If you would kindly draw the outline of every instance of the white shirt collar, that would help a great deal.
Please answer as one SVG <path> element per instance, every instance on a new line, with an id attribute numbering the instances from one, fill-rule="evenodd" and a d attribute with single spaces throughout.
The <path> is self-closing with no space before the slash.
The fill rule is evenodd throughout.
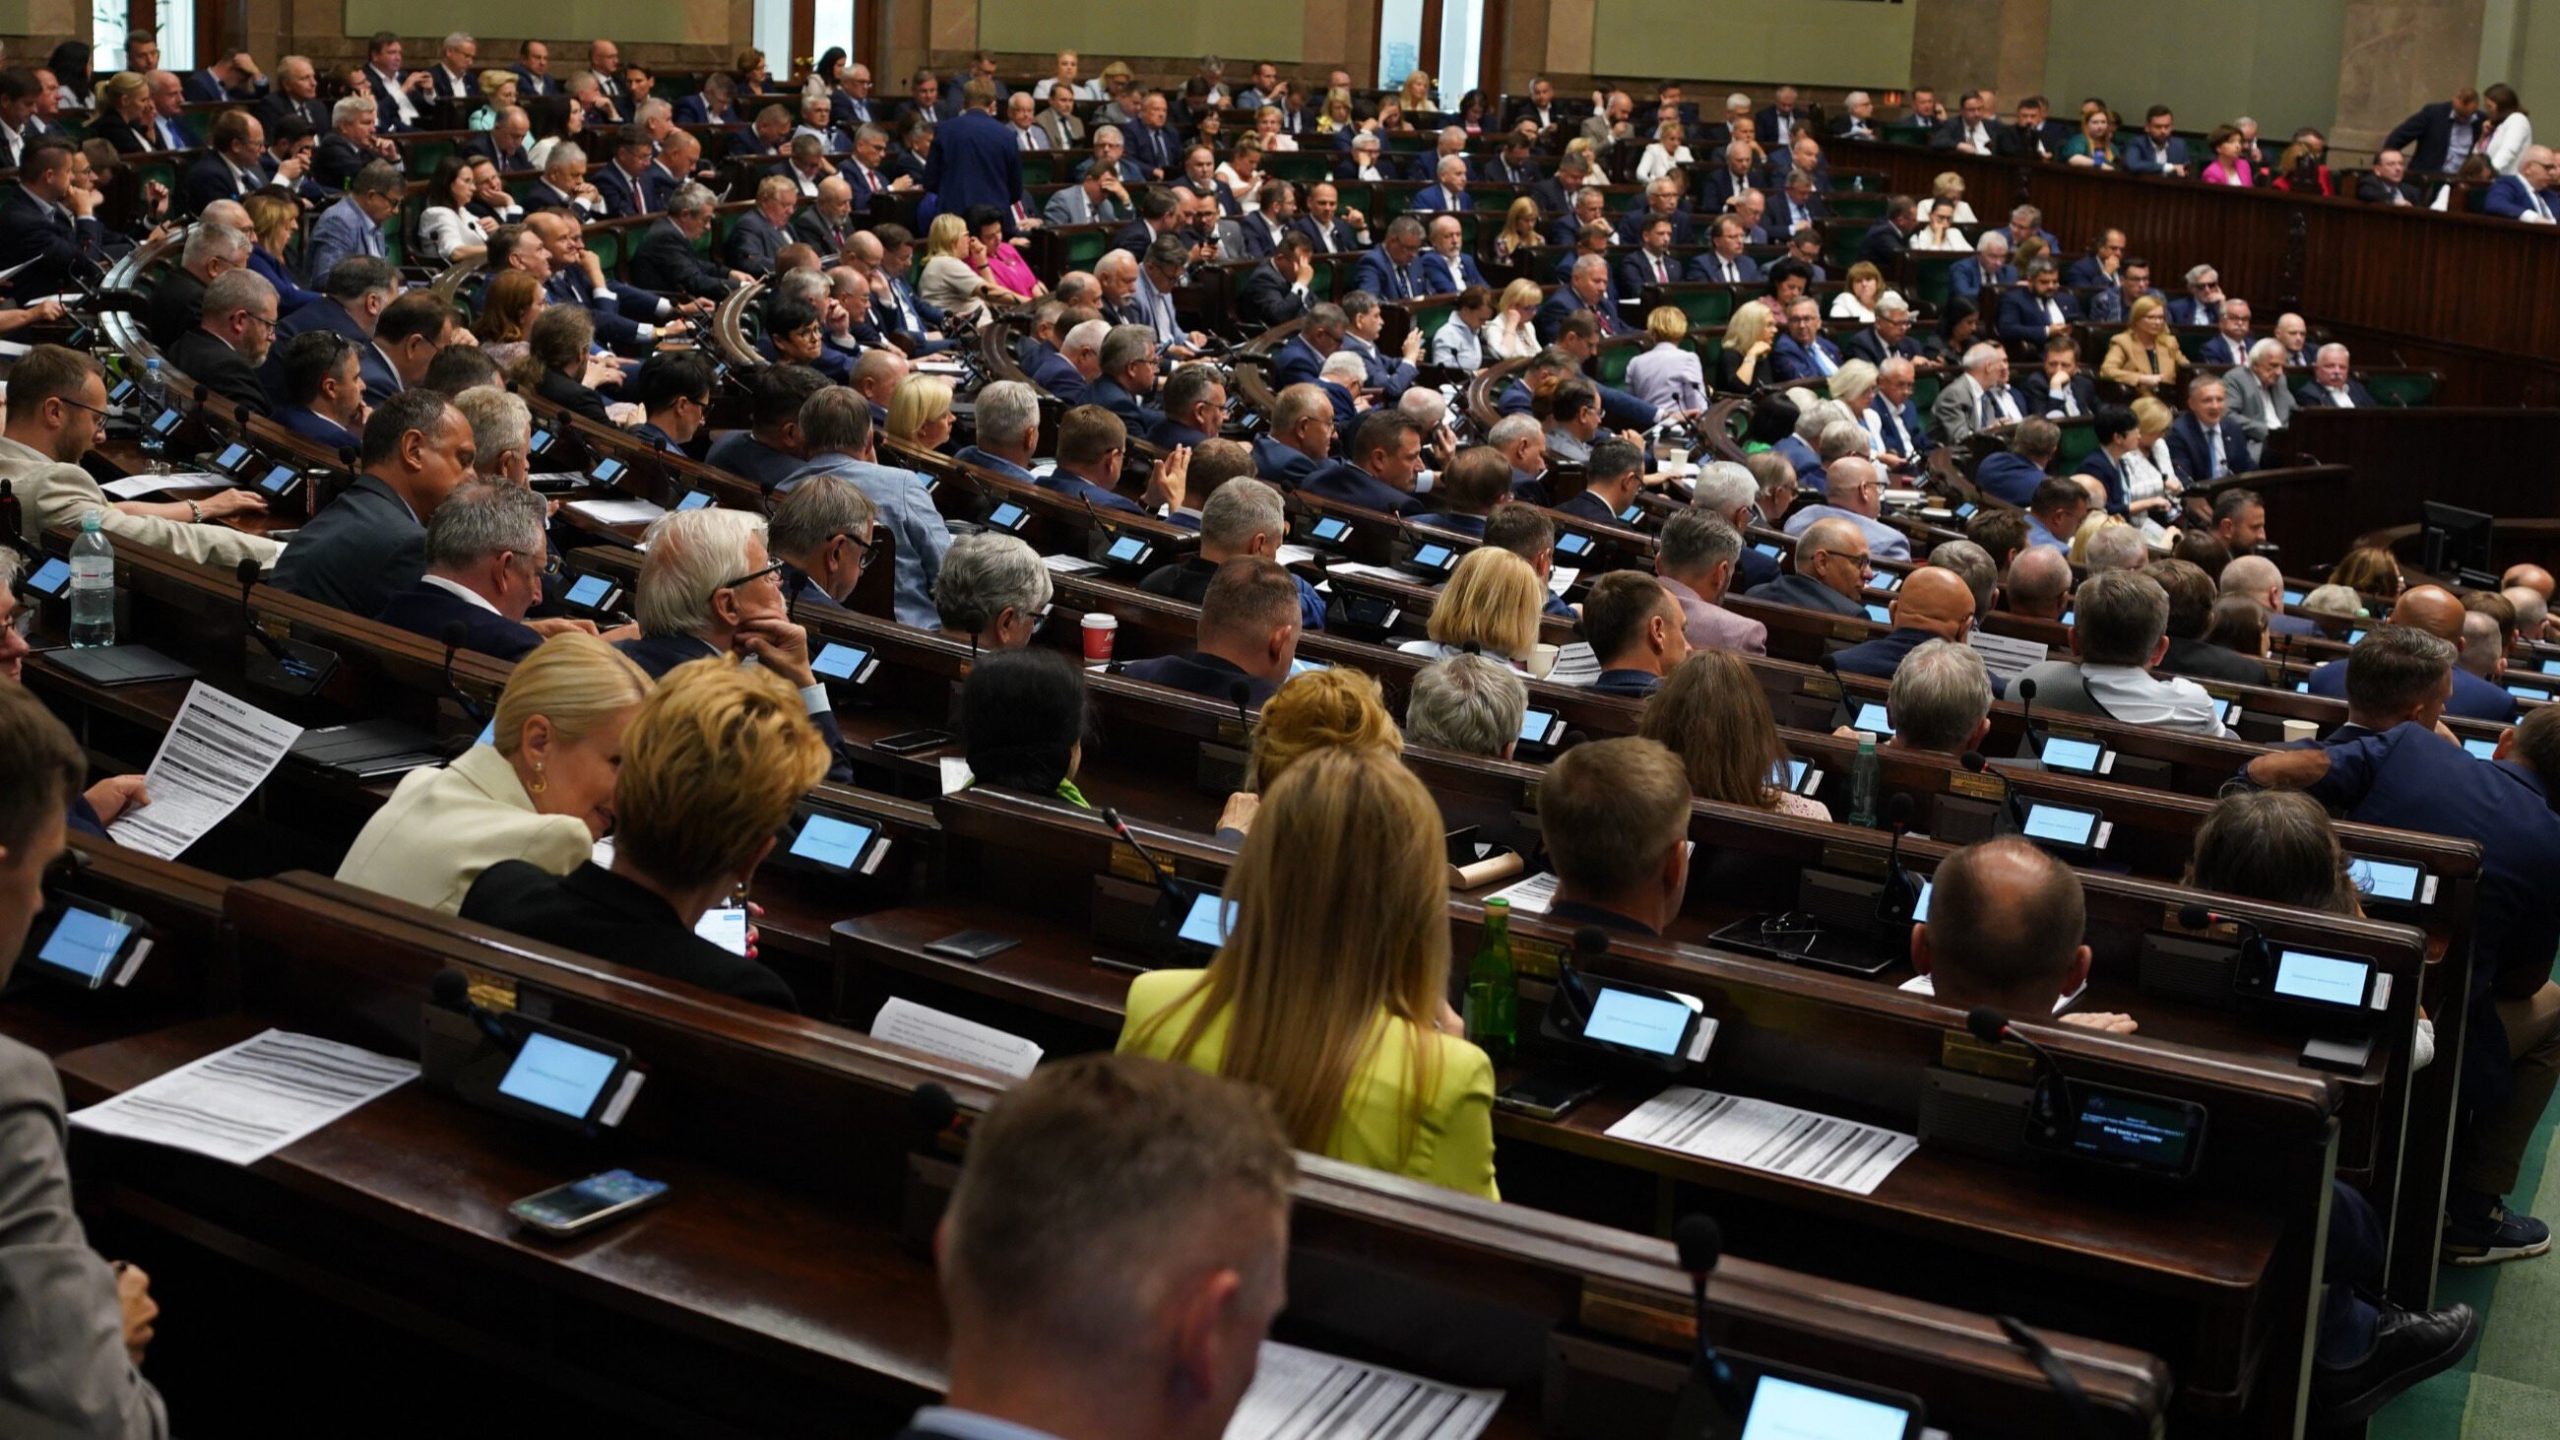
<path id="1" fill-rule="evenodd" d="M 978 1413 L 949 1407 L 936 1406 L 920 1409 L 911 1422 L 913 1427 L 933 1435 L 947 1437 L 951 1440 L 1057 1440 L 1050 1433 Z"/>
<path id="2" fill-rule="evenodd" d="M 501 614 L 493 603 L 477 592 L 451 579 L 430 572 L 422 576 L 424 583 L 444 590 L 492 614 Z"/>

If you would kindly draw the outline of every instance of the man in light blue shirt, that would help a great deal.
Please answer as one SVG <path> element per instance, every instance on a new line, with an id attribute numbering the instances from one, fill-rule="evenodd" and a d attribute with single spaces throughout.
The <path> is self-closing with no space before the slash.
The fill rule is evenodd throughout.
<path id="1" fill-rule="evenodd" d="M 2050 546 L 2067 551 L 2093 504 L 2087 489 L 2074 477 L 2049 477 L 2036 488 L 2028 506 L 2027 533 L 2029 546 Z"/>
<path id="2" fill-rule="evenodd" d="M 352 178 L 343 197 L 314 220 L 309 240 L 308 275 L 323 282 L 338 261 L 354 256 L 388 258 L 381 225 L 397 206 L 405 183 L 398 168 L 386 161 L 369 162 Z"/>
<path id="3" fill-rule="evenodd" d="M 1908 536 L 1879 520 L 1883 484 L 1882 473 L 1870 460 L 1859 456 L 1845 456 L 1831 462 L 1826 471 L 1826 502 L 1797 508 L 1784 527 L 1787 534 L 1800 537 L 1814 522 L 1828 518 L 1843 519 L 1855 525 L 1866 537 L 1871 558 L 1901 561 L 1911 559 Z"/>
<path id="4" fill-rule="evenodd" d="M 776 495 L 788 494 L 801 480 L 820 473 L 845 478 L 869 496 L 877 510 L 878 525 L 895 539 L 894 611 L 899 623 L 931 630 L 939 623 L 932 590 L 952 536 L 935 507 L 925 478 L 913 472 L 875 464 L 870 404 L 856 391 L 833 385 L 811 397 L 802 407 L 799 426 L 811 459 L 776 488 Z"/>

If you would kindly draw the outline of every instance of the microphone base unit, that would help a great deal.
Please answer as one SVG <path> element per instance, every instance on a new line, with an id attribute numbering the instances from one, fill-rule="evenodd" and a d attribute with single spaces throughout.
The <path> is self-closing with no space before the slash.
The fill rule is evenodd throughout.
<path id="1" fill-rule="evenodd" d="M 289 697 L 302 698 L 318 693 L 333 677 L 342 661 L 335 652 L 307 642 L 269 636 L 273 650 L 253 635 L 245 639 L 245 678 L 250 685 Z"/>
<path id="2" fill-rule="evenodd" d="M 2028 1154 L 2026 1132 L 2034 1106 L 2035 1087 L 1936 1067 L 1925 1070 L 1916 1134 L 1923 1145 L 1934 1145 L 1994 1160 L 2020 1160 Z"/>
<path id="3" fill-rule="evenodd" d="M 2137 987 L 2142 994 L 2230 1011 L 2239 1008 L 2235 985 L 2238 953 L 2232 946 L 2154 933 L 2145 935 L 2137 959 Z"/>

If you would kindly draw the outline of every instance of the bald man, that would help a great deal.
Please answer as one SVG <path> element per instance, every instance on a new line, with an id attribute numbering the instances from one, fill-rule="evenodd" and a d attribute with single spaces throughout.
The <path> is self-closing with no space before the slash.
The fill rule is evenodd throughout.
<path id="1" fill-rule="evenodd" d="M 2235 557 L 2224 569 L 2218 580 L 2218 593 L 2227 596 L 2246 596 L 2267 611 L 2270 633 L 2281 636 L 2312 636 L 2320 633 L 2316 623 L 2306 617 L 2287 614 L 2283 607 L 2284 580 L 2279 566 L 2262 555 L 2248 554 Z"/>
<path id="2" fill-rule="evenodd" d="M 2423 631 L 2461 650 L 2465 607 L 2449 589 L 2434 585 L 2418 585 L 2404 592 L 2393 608 L 2388 622 Z M 2453 694 L 2443 713 L 2449 716 L 2503 724 L 2513 723 L 2517 713 L 2516 698 L 2505 689 L 2464 669 L 2455 669 Z M 2346 659 L 2320 665 L 2308 679 L 2309 693 L 2340 699 L 2346 698 Z"/>
<path id="3" fill-rule="evenodd" d="M 1894 627 L 1885 635 L 1836 652 L 1832 658 L 1840 671 L 1890 679 L 1911 650 L 1933 639 L 1964 645 L 1973 630 L 1975 609 L 1971 586 L 1955 571 L 1932 565 L 1912 569 L 1889 605 Z M 2004 683 L 1995 675 L 1991 681 L 1995 696 L 2005 696 Z"/>
<path id="4" fill-rule="evenodd" d="M 2518 634 L 2529 642 L 2548 639 L 2550 602 L 2542 592 L 2526 585 L 2511 585 L 2500 593 L 2516 611 Z"/>
<path id="5" fill-rule="evenodd" d="M 2536 591 L 2548 603 L 2555 595 L 2555 580 L 2551 573 L 2542 567 L 2528 563 L 2511 566 L 2500 579 L 2502 588 L 2524 587 Z"/>
<path id="6" fill-rule="evenodd" d="M 2009 564 L 2003 587 L 2003 605 L 2011 613 L 2041 619 L 2059 620 L 2068 610 L 2073 575 L 2066 552 L 2050 546 L 2032 546 L 2018 554 Z"/>

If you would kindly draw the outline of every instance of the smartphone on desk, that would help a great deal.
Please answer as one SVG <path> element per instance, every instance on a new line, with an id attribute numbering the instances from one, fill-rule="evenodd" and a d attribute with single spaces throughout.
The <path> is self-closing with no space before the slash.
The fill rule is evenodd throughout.
<path id="1" fill-rule="evenodd" d="M 548 1236 L 567 1237 L 583 1234 L 663 1199 L 669 1188 L 665 1182 L 641 1178 L 624 1169 L 606 1171 L 520 1199 L 509 1206 L 509 1214 L 527 1227 Z"/>

